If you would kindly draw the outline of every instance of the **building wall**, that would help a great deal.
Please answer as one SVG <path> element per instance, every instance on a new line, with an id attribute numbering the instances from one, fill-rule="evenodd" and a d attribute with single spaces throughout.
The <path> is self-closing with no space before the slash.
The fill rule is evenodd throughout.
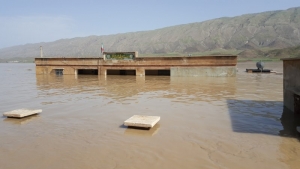
<path id="1" fill-rule="evenodd" d="M 51 66 L 51 65 L 55 66 L 59 65 L 60 66 L 86 66 L 95 65 L 99 65 L 99 62 L 103 60 L 102 58 L 35 58 L 35 64 L 41 66 L 45 65 Z"/>
<path id="2" fill-rule="evenodd" d="M 296 59 L 295 58 L 293 59 L 282 59 L 283 61 L 283 77 L 284 97 L 284 106 L 289 109 L 289 110 L 294 111 L 294 93 L 300 95 L 300 58 Z"/>
<path id="3" fill-rule="evenodd" d="M 36 66 L 36 74 L 49 74 L 48 67 L 49 66 Z"/>
<path id="4" fill-rule="evenodd" d="M 136 58 L 136 62 L 140 65 L 146 65 L 144 66 L 151 65 L 171 66 L 173 66 L 194 66 L 236 66 L 237 62 L 237 56 L 197 56 L 199 57 L 193 56 L 195 57 L 152 57 L 140 58 Z"/>
<path id="5" fill-rule="evenodd" d="M 216 77 L 229 77 L 236 76 L 236 67 L 232 66 L 213 67 L 206 66 L 204 67 L 172 67 L 171 70 L 171 76 L 186 77 L 195 77 L 199 76 Z"/>
<path id="6" fill-rule="evenodd" d="M 78 71 L 76 70 L 81 69 L 87 69 L 98 70 L 98 75 L 99 73 L 99 71 L 97 66 L 63 66 L 57 65 L 59 66 L 36 66 L 36 74 L 55 74 L 55 69 L 63 69 L 63 74 L 68 75 L 73 75 L 77 74 Z"/>

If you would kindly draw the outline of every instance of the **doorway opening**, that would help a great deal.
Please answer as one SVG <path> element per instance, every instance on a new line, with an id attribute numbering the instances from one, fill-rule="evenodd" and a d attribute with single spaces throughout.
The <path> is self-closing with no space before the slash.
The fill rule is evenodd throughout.
<path id="1" fill-rule="evenodd" d="M 148 76 L 170 76 L 170 70 L 145 70 L 145 75 Z"/>
<path id="2" fill-rule="evenodd" d="M 77 72 L 78 75 L 98 75 L 98 70 L 96 69 L 78 69 Z"/>
<path id="3" fill-rule="evenodd" d="M 130 75 L 135 76 L 136 74 L 136 70 L 122 70 L 108 69 L 107 71 L 107 75 Z"/>

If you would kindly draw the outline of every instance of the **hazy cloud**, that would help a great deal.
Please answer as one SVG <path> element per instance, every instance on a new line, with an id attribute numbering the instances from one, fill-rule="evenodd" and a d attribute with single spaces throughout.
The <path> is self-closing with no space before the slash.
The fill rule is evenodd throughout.
<path id="1" fill-rule="evenodd" d="M 48 41 L 52 41 L 63 38 L 70 38 L 75 36 L 72 30 L 75 28 L 75 21 L 71 18 L 64 16 L 57 16 L 53 17 L 45 16 L 28 16 L 6 17 L 0 17 L 0 48 L 12 46 L 18 44 L 20 45 L 28 43 L 34 43 Z"/>

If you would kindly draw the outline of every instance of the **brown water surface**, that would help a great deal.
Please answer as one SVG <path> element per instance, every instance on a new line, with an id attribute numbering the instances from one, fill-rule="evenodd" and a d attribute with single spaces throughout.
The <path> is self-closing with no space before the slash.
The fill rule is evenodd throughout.
<path id="1" fill-rule="evenodd" d="M 43 109 L 42 114 L 22 119 L 10 119 L 2 117 L 0 121 L 0 168 L 7 169 L 18 169 L 22 168 L 35 169 L 70 168 L 75 169 L 108 168 L 141 168 L 145 169 L 164 168 L 180 169 L 187 168 L 197 168 L 244 169 L 263 168 L 282 169 L 287 168 L 298 169 L 300 165 L 300 147 L 299 140 L 296 134 L 291 113 L 283 109 L 283 75 L 246 73 L 245 68 L 255 68 L 255 63 L 238 63 L 239 72 L 236 77 L 172 77 L 150 76 L 145 77 L 125 76 L 109 76 L 105 77 L 89 75 L 75 76 L 71 75 L 57 76 L 35 75 L 35 64 L 0 64 L 1 79 L 0 88 L 0 113 L 21 108 Z M 136 114 L 161 116 L 161 121 L 153 128 L 149 130 L 140 130 L 127 128 L 122 125 L 123 121 Z M 265 63 L 266 67 L 282 73 L 282 62 Z"/>

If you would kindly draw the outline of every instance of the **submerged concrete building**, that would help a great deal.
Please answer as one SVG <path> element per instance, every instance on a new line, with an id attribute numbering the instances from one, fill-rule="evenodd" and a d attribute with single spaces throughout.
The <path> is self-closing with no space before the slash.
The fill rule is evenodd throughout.
<path id="1" fill-rule="evenodd" d="M 300 59 L 299 57 L 297 58 L 290 58 L 280 59 L 283 60 L 283 78 L 284 102 L 284 106 L 293 112 L 299 115 L 300 115 Z"/>
<path id="2" fill-rule="evenodd" d="M 103 57 L 95 58 L 35 58 L 36 70 L 36 74 L 46 74 L 69 75 L 87 74 L 102 75 L 130 75 L 141 76 L 154 75 L 177 76 L 236 76 L 236 72 L 237 56 L 194 56 L 172 57 L 138 57 L 138 52 L 104 52 Z"/>

